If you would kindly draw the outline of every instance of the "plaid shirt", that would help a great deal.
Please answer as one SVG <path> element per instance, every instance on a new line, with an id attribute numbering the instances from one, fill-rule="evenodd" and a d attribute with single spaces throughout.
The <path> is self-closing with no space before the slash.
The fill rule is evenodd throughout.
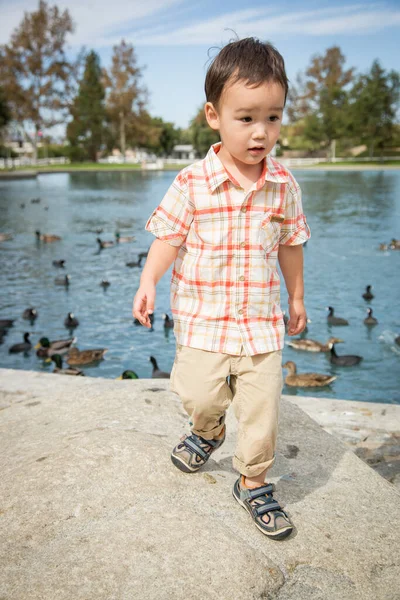
<path id="1" fill-rule="evenodd" d="M 174 320 L 174 335 L 178 344 L 239 356 L 242 344 L 247 356 L 283 349 L 285 331 L 280 302 L 280 281 L 277 269 L 277 257 L 279 245 L 295 245 L 304 243 L 311 235 L 303 213 L 300 188 L 293 176 L 286 168 L 269 156 L 265 158 L 262 174 L 246 193 L 218 159 L 221 142 L 212 145 L 205 158 L 185 168 L 178 174 L 161 202 L 148 219 L 145 228 L 163 241 L 180 248 L 173 266 L 170 296 L 171 308 Z"/>

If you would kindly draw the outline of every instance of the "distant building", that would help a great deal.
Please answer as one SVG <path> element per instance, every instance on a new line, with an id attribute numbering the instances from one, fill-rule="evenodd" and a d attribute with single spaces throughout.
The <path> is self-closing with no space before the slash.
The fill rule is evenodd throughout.
<path id="1" fill-rule="evenodd" d="M 194 148 L 193 145 L 189 144 L 187 145 L 178 145 L 174 146 L 174 147 L 171 154 L 171 158 L 181 159 L 188 160 L 190 161 L 195 159 L 196 157 L 196 153 Z"/>

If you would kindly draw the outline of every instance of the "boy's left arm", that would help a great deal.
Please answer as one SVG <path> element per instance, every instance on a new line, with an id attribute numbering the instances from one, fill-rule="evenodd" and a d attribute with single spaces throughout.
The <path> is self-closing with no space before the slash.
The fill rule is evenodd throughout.
<path id="1" fill-rule="evenodd" d="M 302 332 L 306 325 L 307 316 L 304 304 L 303 256 L 303 248 L 301 243 L 296 245 L 279 245 L 278 260 L 285 282 L 288 293 L 289 310 L 288 335 L 293 336 Z"/>

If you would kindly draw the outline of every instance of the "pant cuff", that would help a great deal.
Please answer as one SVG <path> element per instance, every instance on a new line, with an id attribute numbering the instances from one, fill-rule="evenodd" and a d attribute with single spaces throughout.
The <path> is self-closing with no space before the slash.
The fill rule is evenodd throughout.
<path id="1" fill-rule="evenodd" d="M 191 428 L 191 432 L 207 440 L 212 440 L 219 436 L 222 432 L 225 424 L 226 413 L 220 418 L 219 422 L 213 429 L 205 431 L 199 430 L 193 427 Z"/>
<path id="2" fill-rule="evenodd" d="M 272 467 L 274 463 L 276 458 L 275 453 L 273 458 L 264 462 L 253 465 L 247 465 L 240 460 L 235 456 L 233 457 L 232 462 L 233 468 L 245 476 L 248 477 L 256 476 L 262 473 L 263 471 Z"/>

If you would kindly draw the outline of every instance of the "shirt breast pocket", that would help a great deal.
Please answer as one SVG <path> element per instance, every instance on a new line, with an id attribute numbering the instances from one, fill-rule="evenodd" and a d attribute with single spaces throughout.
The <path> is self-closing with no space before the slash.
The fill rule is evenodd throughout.
<path id="1" fill-rule="evenodd" d="M 278 213 L 269 212 L 261 221 L 260 226 L 260 242 L 263 249 L 267 254 L 272 252 L 276 247 L 279 243 L 279 239 L 280 237 L 282 224 L 284 220 L 284 216 Z"/>

